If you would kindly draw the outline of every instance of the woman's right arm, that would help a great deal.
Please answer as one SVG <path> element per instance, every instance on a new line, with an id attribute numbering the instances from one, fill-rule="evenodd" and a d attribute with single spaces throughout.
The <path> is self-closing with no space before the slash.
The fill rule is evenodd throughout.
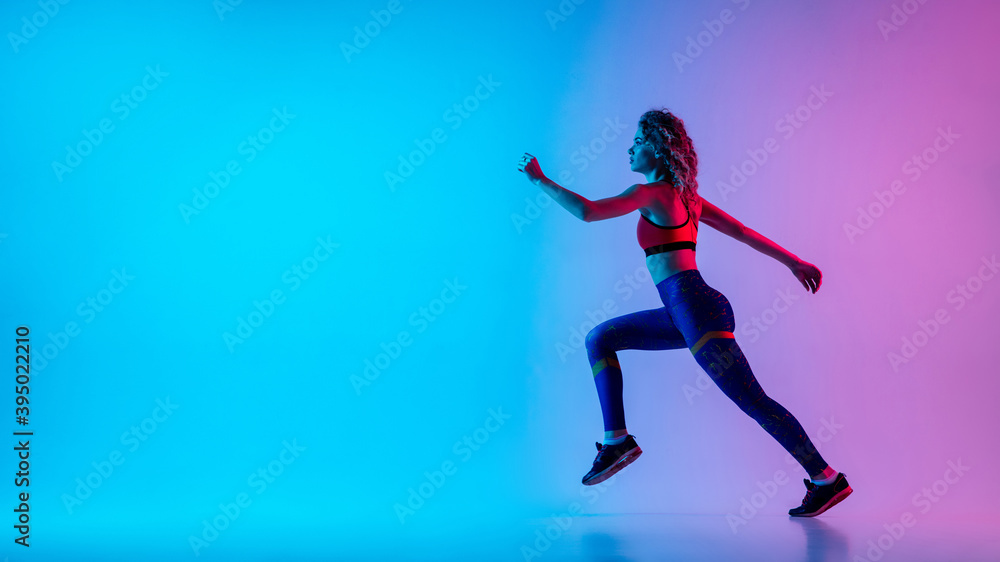
<path id="1" fill-rule="evenodd" d="M 721 209 L 701 198 L 701 221 L 722 233 L 734 238 L 763 254 L 771 257 L 786 265 L 792 272 L 806 290 L 815 293 L 823 283 L 823 273 L 815 265 L 801 260 L 794 254 L 769 240 L 758 232 L 730 216 Z"/>
<path id="2" fill-rule="evenodd" d="M 703 198 L 702 199 L 702 213 L 700 221 L 733 238 L 745 243 L 756 250 L 772 258 L 789 267 L 793 266 L 801 261 L 798 257 L 764 236 L 743 224 Z"/>
<path id="3" fill-rule="evenodd" d="M 762 253 L 773 258 L 790 268 L 792 272 L 802 285 L 809 291 L 816 293 L 822 282 L 822 275 L 819 269 L 814 265 L 804 261 L 769 239 L 743 224 L 701 197 L 702 209 L 701 221 L 721 232 L 743 242 Z"/>

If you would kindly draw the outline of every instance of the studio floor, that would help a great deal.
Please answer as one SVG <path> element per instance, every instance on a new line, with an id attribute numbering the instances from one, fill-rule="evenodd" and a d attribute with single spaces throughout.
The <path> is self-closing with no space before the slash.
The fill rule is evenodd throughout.
<path id="1" fill-rule="evenodd" d="M 831 512 L 814 518 L 799 518 L 775 515 L 758 515 L 744 524 L 736 524 L 724 515 L 634 514 L 579 516 L 561 522 L 550 518 L 525 521 L 523 529 L 506 529 L 502 537 L 487 538 L 478 546 L 459 547 L 444 540 L 408 545 L 391 553 L 374 549 L 368 553 L 354 552 L 356 559 L 379 560 L 391 554 L 397 559 L 434 560 L 560 561 L 567 560 L 608 561 L 644 561 L 839 562 L 843 561 L 968 562 L 1000 562 L 1000 523 L 997 518 L 988 519 L 967 517 L 960 520 L 929 516 L 906 521 L 910 527 L 891 517 L 867 516 L 862 518 L 838 516 Z"/>

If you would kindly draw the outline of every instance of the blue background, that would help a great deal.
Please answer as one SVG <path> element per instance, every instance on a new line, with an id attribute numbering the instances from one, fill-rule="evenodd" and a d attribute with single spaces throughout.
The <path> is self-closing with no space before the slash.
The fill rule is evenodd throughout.
<path id="1" fill-rule="evenodd" d="M 698 261 L 705 279 L 733 302 L 741 342 L 764 388 L 791 410 L 811 435 L 832 418 L 845 427 L 822 451 L 836 468 L 863 465 L 883 478 L 898 476 L 900 454 L 919 467 L 980 449 L 968 427 L 996 425 L 982 392 L 966 394 L 947 409 L 970 414 L 938 429 L 940 454 L 912 453 L 921 433 L 920 405 L 942 391 L 919 387 L 901 411 L 875 411 L 900 384 L 886 372 L 885 353 L 914 329 L 907 302 L 887 304 L 901 267 L 917 268 L 922 225 L 933 212 L 984 232 L 989 204 L 958 217 L 942 206 L 956 195 L 924 183 L 906 194 L 922 212 L 900 206 L 859 247 L 845 242 L 841 224 L 896 175 L 899 163 L 933 140 L 936 126 L 954 125 L 968 146 L 931 170 L 937 182 L 991 197 L 984 170 L 998 168 L 985 151 L 998 113 L 982 113 L 998 87 L 979 73 L 955 70 L 946 53 L 992 51 L 971 12 L 946 17 L 929 4 L 887 42 L 876 26 L 890 6 L 856 1 L 848 11 L 828 4 L 787 2 L 581 3 L 558 2 L 446 3 L 403 2 L 389 15 L 386 2 L 245 2 L 222 11 L 210 0 L 130 3 L 72 1 L 43 18 L 43 4 L 17 0 L 0 6 L 9 48 L 3 55 L 0 238 L 2 317 L 13 375 L 13 330 L 23 324 L 31 329 L 31 554 L 8 542 L 10 560 L 73 557 L 185 559 L 196 556 L 191 541 L 244 492 L 251 502 L 199 551 L 201 559 L 424 555 L 431 559 L 466 550 L 513 560 L 535 535 L 531 522 L 580 507 L 585 514 L 647 512 L 726 514 L 779 468 L 791 476 L 776 513 L 799 503 L 803 470 L 783 460 L 784 451 L 713 387 L 697 387 L 699 369 L 688 352 L 622 352 L 628 419 L 647 454 L 609 487 L 580 487 L 604 429 L 582 338 L 608 307 L 614 315 L 661 306 L 634 235 L 637 216 L 585 224 L 544 198 L 515 168 L 523 152 L 533 153 L 549 176 L 591 200 L 615 195 L 644 178 L 628 171 L 628 150 L 641 112 L 666 106 L 686 120 L 700 157 L 702 195 L 824 271 L 827 291 L 809 296 L 783 266 L 710 229 L 700 229 Z M 997 288 L 988 285 L 973 311 L 920 357 L 932 372 L 995 311 Z M 782 149 L 728 201 L 716 187 L 769 136 L 778 139 Z M 971 99 L 949 110 L 951 91 L 931 84 L 918 101 L 898 104 L 927 81 L 898 61 L 902 53 L 951 78 Z M 782 137 L 774 123 L 825 84 L 835 95 L 791 138 Z M 674 57 L 728 7 L 736 20 L 687 64 Z M 753 336 L 745 324 L 770 309 L 783 290 L 798 298 L 767 331 Z M 957 511 L 989 510 L 971 482 L 948 498 Z M 995 247 L 972 247 L 954 268 L 966 274 Z M 941 275 L 942 282 L 925 281 L 933 307 L 960 275 Z M 409 513 L 398 511 L 421 486 L 434 492 Z M 898 322 L 872 325 L 871 311 L 887 307 Z M 80 146 L 87 153 L 71 171 L 55 170 Z M 964 355 L 962 372 L 977 372 L 987 357 Z M 227 340 L 248 318 L 256 325 L 239 344 Z M 902 438 L 893 424 L 902 414 L 916 419 Z M 274 479 L 263 488 L 250 477 L 270 466 Z M 135 426 L 145 438 L 133 449 L 122 436 Z M 0 471 L 12 473 L 16 460 L 10 450 L 0 460 Z M 972 457 L 982 475 L 996 458 Z M 16 488 L 8 483 L 0 505 L 13 503 Z M 89 145 L 105 118 L 114 128 Z M 289 463 L 285 442 L 305 447 Z M 251 158 L 245 143 L 255 136 L 262 147 Z M 143 98 L 125 113 L 121 95 Z M 100 477 L 116 450 L 123 462 Z M 365 379 L 367 360 L 385 367 Z M 165 418 L 157 400 L 177 405 Z"/>

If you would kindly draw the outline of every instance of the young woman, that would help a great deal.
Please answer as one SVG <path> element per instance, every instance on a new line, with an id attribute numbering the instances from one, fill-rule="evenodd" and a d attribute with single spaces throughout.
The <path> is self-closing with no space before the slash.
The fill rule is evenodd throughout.
<path id="1" fill-rule="evenodd" d="M 574 216 L 586 222 L 609 219 L 640 211 L 636 238 L 646 254 L 646 263 L 664 306 L 616 317 L 599 324 L 587 334 L 586 345 L 604 419 L 605 435 L 591 469 L 583 478 L 583 484 L 592 485 L 604 481 L 635 460 L 643 452 L 626 429 L 623 401 L 623 378 L 616 352 L 624 349 L 657 350 L 688 348 L 699 365 L 708 373 L 722 391 L 784 447 L 799 462 L 811 478 L 803 479 L 808 491 L 800 506 L 788 511 L 793 516 L 816 516 L 843 500 L 852 492 L 844 474 L 836 471 L 825 462 L 795 417 L 763 391 L 734 337 L 735 322 L 732 307 L 724 295 L 707 285 L 696 266 L 695 251 L 698 223 L 702 222 L 785 264 L 806 289 L 815 293 L 821 284 L 821 272 L 700 197 L 696 190 L 697 157 L 682 120 L 666 110 L 651 110 L 641 116 L 633 145 L 629 150 L 631 170 L 645 175 L 647 183 L 631 185 L 619 196 L 591 201 L 547 179 L 534 156 L 525 153 L 517 168 Z"/>

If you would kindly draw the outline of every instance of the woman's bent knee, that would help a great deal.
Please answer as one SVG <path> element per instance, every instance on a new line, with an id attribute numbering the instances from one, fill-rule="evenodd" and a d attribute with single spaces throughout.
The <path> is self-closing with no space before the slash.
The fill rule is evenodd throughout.
<path id="1" fill-rule="evenodd" d="M 600 353 L 604 353 L 608 351 L 607 338 L 608 340 L 608 332 L 610 328 L 608 321 L 604 321 L 596 326 L 588 332 L 584 339 L 584 345 L 589 350 Z"/>

